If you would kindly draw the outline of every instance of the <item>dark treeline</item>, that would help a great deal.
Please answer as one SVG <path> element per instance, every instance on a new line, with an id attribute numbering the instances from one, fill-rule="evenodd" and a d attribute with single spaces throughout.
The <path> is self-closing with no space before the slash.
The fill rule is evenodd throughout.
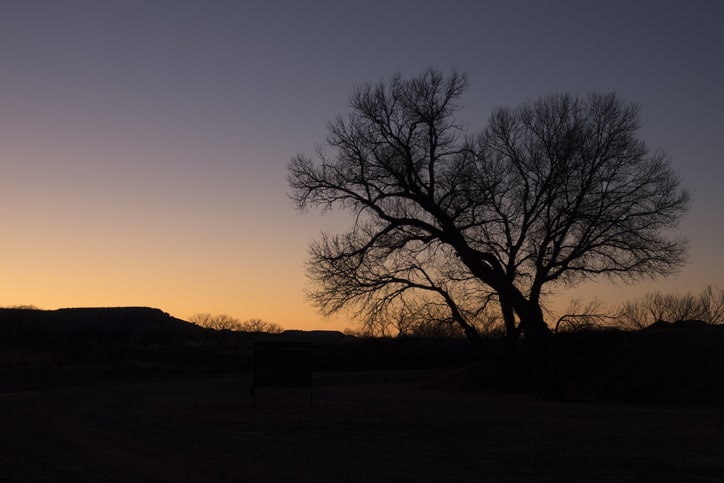
<path id="1" fill-rule="evenodd" d="M 6 380 L 17 380 L 18 375 L 79 373 L 88 375 L 133 374 L 234 372 L 247 373 L 251 370 L 253 344 L 257 341 L 286 341 L 309 342 L 313 344 L 313 367 L 315 372 L 338 371 L 418 370 L 447 369 L 447 376 L 438 381 L 441 389 L 467 391 L 509 391 L 535 395 L 534 361 L 523 338 L 515 359 L 511 378 L 504 338 L 492 333 L 482 339 L 482 345 L 474 346 L 463 337 L 360 337 L 333 331 L 287 331 L 278 334 L 206 329 L 170 316 L 156 308 L 118 308 L 113 309 L 65 309 L 56 311 L 0 309 L 0 372 Z M 658 324 L 638 331 L 604 328 L 560 332 L 555 339 L 567 398 L 574 401 L 601 401 L 687 403 L 718 403 L 724 401 L 724 387 L 720 376 L 724 371 L 724 358 L 719 357 L 724 341 L 724 326 L 680 322 L 671 324 Z"/>

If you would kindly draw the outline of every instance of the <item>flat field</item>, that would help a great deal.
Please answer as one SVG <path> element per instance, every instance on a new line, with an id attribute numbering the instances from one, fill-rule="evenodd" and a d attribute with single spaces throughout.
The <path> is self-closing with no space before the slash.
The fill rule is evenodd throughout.
<path id="1" fill-rule="evenodd" d="M 585 403 L 556 403 L 533 400 L 530 396 L 453 391 L 444 383 L 453 376 L 454 370 L 315 373 L 311 409 L 304 389 L 259 389 L 255 408 L 248 393 L 250 374 L 174 375 L 100 378 L 86 376 L 64 381 L 8 382 L 0 383 L 0 481 L 16 482 L 265 481 L 313 482 L 598 481 L 724 481 L 724 408 L 720 406 L 679 406 Z"/>

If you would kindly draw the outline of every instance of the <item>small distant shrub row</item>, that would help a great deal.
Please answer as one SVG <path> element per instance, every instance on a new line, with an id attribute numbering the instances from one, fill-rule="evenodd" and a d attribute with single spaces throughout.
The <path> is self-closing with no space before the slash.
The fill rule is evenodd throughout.
<path id="1" fill-rule="evenodd" d="M 199 326 L 216 330 L 227 330 L 244 332 L 265 333 L 280 333 L 284 331 L 283 327 L 275 323 L 269 322 L 259 319 L 250 319 L 243 321 L 224 314 L 214 315 L 207 313 L 193 314 L 188 321 Z"/>

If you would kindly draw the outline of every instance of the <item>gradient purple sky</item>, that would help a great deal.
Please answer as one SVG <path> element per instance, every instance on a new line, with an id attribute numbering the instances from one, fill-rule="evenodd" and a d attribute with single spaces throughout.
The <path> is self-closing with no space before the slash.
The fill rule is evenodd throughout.
<path id="1" fill-rule="evenodd" d="M 0 7 L 0 305 L 32 304 L 45 307 L 152 305 L 184 319 L 197 312 L 225 313 L 241 319 L 260 318 L 291 328 L 344 328 L 347 319 L 324 320 L 304 301 L 304 264 L 308 243 L 322 231 L 346 226 L 347 215 L 297 214 L 287 197 L 286 166 L 294 153 L 312 151 L 326 136 L 326 123 L 346 110 L 348 96 L 355 84 L 387 78 L 396 72 L 412 77 L 428 66 L 468 73 L 470 85 L 461 117 L 474 131 L 482 126 L 493 108 L 560 91 L 614 90 L 643 105 L 643 136 L 650 146 L 667 151 L 694 199 L 683 229 L 691 241 L 690 263 L 675 279 L 615 288 L 605 281 L 560 294 L 559 305 L 571 297 L 597 297 L 610 305 L 654 289 L 697 292 L 709 284 L 723 288 L 724 130 L 724 1 L 361 1 L 64 1 L 4 0 Z"/>

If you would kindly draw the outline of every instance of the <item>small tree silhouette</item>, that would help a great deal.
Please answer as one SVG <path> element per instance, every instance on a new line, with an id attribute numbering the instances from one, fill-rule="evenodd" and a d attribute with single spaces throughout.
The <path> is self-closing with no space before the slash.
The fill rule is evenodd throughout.
<path id="1" fill-rule="evenodd" d="M 615 316 L 619 326 L 629 330 L 638 330 L 643 329 L 658 321 L 673 322 L 689 320 L 700 320 L 708 324 L 716 325 L 724 323 L 724 290 L 712 287 L 710 284 L 697 295 L 689 293 L 683 294 L 675 294 L 659 292 L 651 292 L 638 299 L 630 300 L 623 303 Z"/>
<path id="2" fill-rule="evenodd" d="M 284 331 L 283 327 L 274 323 L 264 321 L 260 319 L 249 319 L 242 322 L 240 320 L 225 314 L 213 315 L 206 313 L 200 313 L 190 316 L 189 321 L 197 325 L 216 330 L 227 330 L 249 332 L 280 333 Z"/>
<path id="3" fill-rule="evenodd" d="M 244 321 L 240 323 L 237 330 L 248 332 L 276 333 L 280 333 L 284 331 L 283 327 L 275 323 L 265 321 L 257 318 L 253 318 Z"/>

